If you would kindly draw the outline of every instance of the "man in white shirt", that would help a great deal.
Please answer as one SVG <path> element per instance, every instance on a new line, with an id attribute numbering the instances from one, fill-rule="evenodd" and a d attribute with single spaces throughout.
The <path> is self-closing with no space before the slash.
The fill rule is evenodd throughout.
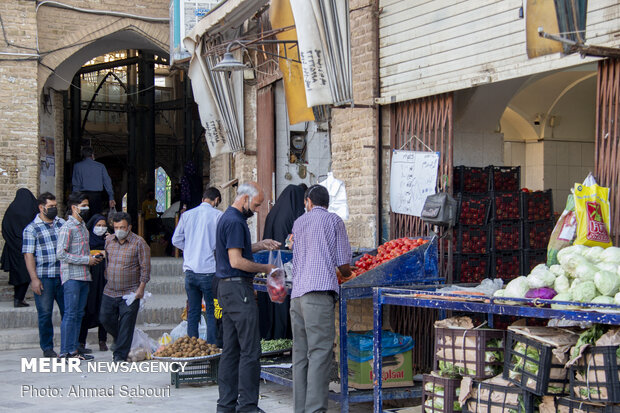
<path id="1" fill-rule="evenodd" d="M 212 283 L 216 268 L 214 254 L 216 239 L 216 227 L 222 212 L 216 209 L 221 201 L 220 191 L 214 187 L 210 187 L 205 190 L 201 205 L 183 213 L 172 238 L 173 245 L 183 251 L 184 260 L 183 267 L 185 274 L 185 287 L 188 298 L 188 311 L 187 315 L 188 331 L 188 337 L 199 337 L 198 331 L 202 306 L 203 296 L 206 308 L 207 335 L 206 340 L 209 344 L 216 344 L 217 334 L 213 300 Z"/>

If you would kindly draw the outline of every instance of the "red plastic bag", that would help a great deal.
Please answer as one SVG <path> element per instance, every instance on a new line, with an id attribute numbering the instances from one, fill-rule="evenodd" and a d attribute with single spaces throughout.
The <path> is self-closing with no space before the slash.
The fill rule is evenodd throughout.
<path id="1" fill-rule="evenodd" d="M 285 273 L 283 269 L 279 268 L 275 268 L 267 277 L 267 290 L 270 298 L 272 302 L 278 303 L 282 303 L 285 301 L 287 294 L 285 283 Z"/>

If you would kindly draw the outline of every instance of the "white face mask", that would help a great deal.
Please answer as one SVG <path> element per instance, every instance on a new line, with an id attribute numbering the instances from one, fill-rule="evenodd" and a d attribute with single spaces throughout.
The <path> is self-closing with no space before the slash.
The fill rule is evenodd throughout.
<path id="1" fill-rule="evenodd" d="M 129 231 L 123 230 L 115 230 L 115 236 L 120 240 L 121 240 L 125 239 L 128 235 Z"/>
<path id="2" fill-rule="evenodd" d="M 101 236 L 104 235 L 107 231 L 107 227 L 95 226 L 93 230 L 94 234 L 99 235 L 97 236 Z"/>

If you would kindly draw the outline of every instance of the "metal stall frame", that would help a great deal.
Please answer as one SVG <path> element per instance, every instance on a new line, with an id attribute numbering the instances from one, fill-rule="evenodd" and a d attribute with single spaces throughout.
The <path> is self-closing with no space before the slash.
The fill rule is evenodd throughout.
<path id="1" fill-rule="evenodd" d="M 445 294 L 408 288 L 375 287 L 373 291 L 373 312 L 374 324 L 373 345 L 374 371 L 379 373 L 382 369 L 381 349 L 383 305 L 391 305 L 471 312 L 488 314 L 491 327 L 493 315 L 504 315 L 591 322 L 601 324 L 620 325 L 620 305 L 595 304 L 535 299 L 528 299 L 510 298 L 510 301 L 518 302 L 523 305 L 514 305 L 506 304 L 507 298 L 491 297 L 476 297 L 474 301 L 464 301 L 463 295 Z M 374 387 L 374 413 L 383 413 L 383 403 L 382 374 L 375 374 Z M 542 305 L 552 304 L 575 305 L 614 311 L 615 312 L 602 312 L 575 310 L 565 310 L 536 307 Z M 421 387 L 417 387 L 418 393 L 422 391 Z"/>
<path id="2" fill-rule="evenodd" d="M 373 288 L 379 285 L 389 285 L 412 289 L 433 288 L 445 282 L 444 278 L 438 276 L 437 250 L 438 244 L 436 237 L 424 237 L 430 242 L 382 264 L 350 281 L 343 283 L 339 289 L 339 330 L 340 338 L 339 342 L 340 358 L 339 362 L 340 378 L 340 393 L 329 392 L 329 398 L 340 403 L 342 413 L 349 413 L 349 403 L 372 402 L 374 399 L 374 390 L 357 390 L 349 393 L 348 380 L 347 322 L 348 314 L 347 306 L 348 300 L 369 298 L 373 298 Z M 385 397 L 391 400 L 417 397 L 421 397 L 421 390 L 409 388 L 395 388 L 386 390 Z M 260 377 L 265 380 L 289 387 L 293 385 L 293 381 L 261 369 Z M 255 254 L 255 262 L 266 262 L 268 254 L 262 253 L 261 255 Z M 254 290 L 267 292 L 266 284 L 254 283 Z M 292 258 L 292 254 L 283 260 L 287 261 Z"/>

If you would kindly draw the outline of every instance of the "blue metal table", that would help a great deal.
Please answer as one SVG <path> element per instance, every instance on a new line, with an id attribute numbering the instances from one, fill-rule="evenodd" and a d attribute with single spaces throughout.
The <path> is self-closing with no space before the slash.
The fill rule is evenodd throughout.
<path id="1" fill-rule="evenodd" d="M 467 301 L 464 295 L 448 294 L 405 288 L 378 287 L 373 289 L 374 330 L 373 339 L 374 372 L 380 372 L 382 368 L 381 348 L 383 305 L 393 305 L 428 308 L 440 310 L 450 310 L 481 313 L 489 314 L 489 323 L 492 327 L 492 315 L 504 315 L 593 322 L 591 323 L 620 325 L 620 306 L 616 305 L 581 303 L 558 301 L 492 297 L 473 297 Z M 382 389 L 382 374 L 374 374 L 374 413 L 383 413 L 383 402 L 385 390 Z M 585 306 L 593 309 L 597 308 L 607 312 L 555 309 L 540 307 L 553 304 Z M 418 388 L 420 394 L 422 389 Z"/>
<path id="2" fill-rule="evenodd" d="M 330 392 L 330 399 L 340 402 L 341 406 L 341 412 L 348 413 L 350 403 L 365 402 L 373 402 L 375 393 L 371 390 L 356 390 L 350 393 L 348 384 L 347 309 L 347 300 L 369 298 L 373 298 L 373 288 L 377 286 L 398 286 L 413 289 L 426 288 L 444 283 L 446 279 L 438 277 L 438 257 L 437 240 L 433 237 L 428 237 L 429 242 L 419 247 L 380 265 L 341 285 L 339 293 L 339 316 L 340 358 L 339 362 L 340 378 L 340 394 Z M 421 397 L 421 390 L 416 388 L 398 388 L 384 390 L 384 399 L 397 399 Z M 283 385 L 292 387 L 292 380 L 261 370 L 261 378 Z M 255 262 L 267 263 L 268 252 L 254 254 Z M 281 254 L 284 264 L 293 258 L 291 251 Z M 266 285 L 254 283 L 254 288 L 258 291 L 266 292 Z"/>

